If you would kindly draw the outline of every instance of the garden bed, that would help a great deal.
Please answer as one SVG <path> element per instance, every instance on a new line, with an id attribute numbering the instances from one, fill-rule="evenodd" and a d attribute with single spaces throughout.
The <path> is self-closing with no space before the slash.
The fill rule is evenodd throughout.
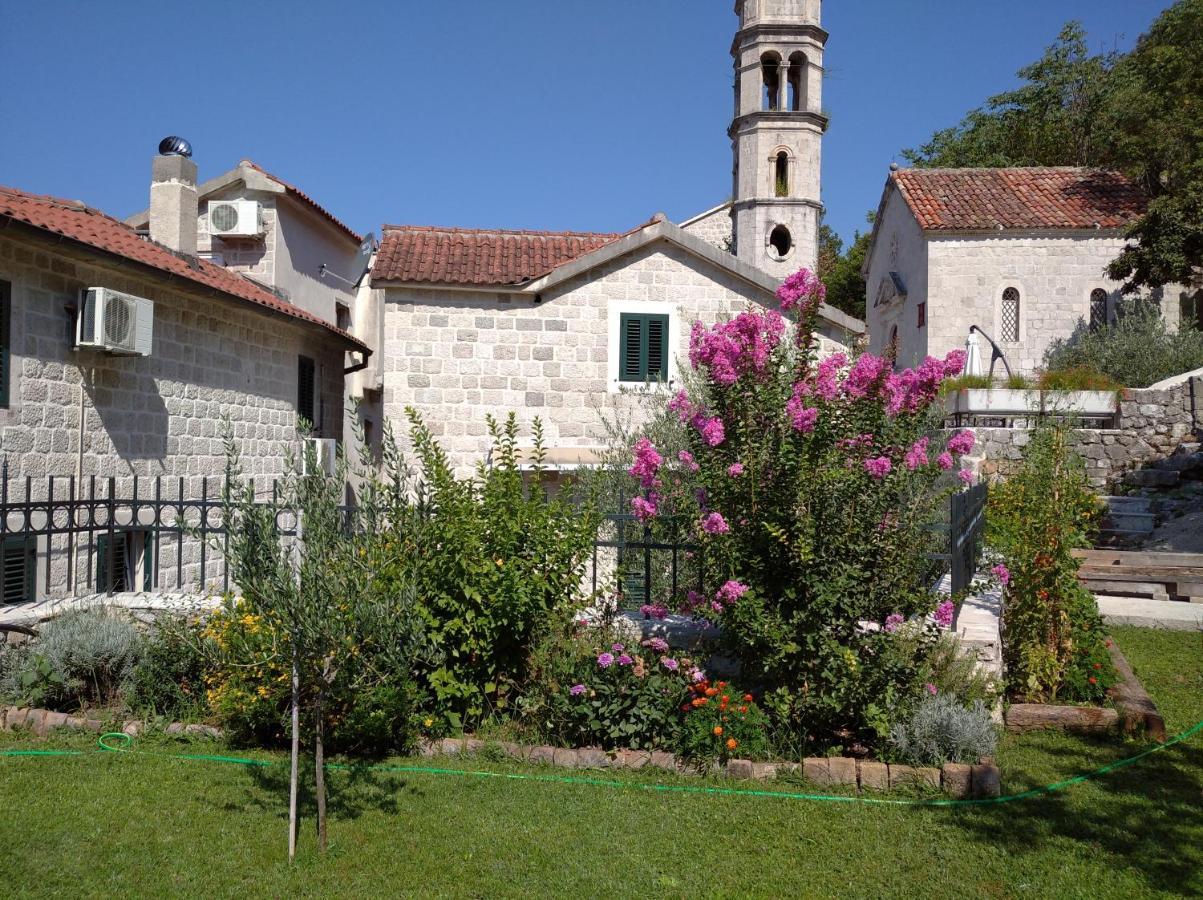
<path id="1" fill-rule="evenodd" d="M 1109 693 L 1114 707 L 1060 705 L 1035 703 L 1013 703 L 1006 710 L 1004 719 L 1007 731 L 1020 732 L 1043 729 L 1054 729 L 1077 733 L 1120 732 L 1130 733 L 1142 730 L 1153 740 L 1164 741 L 1166 737 L 1165 723 L 1155 704 L 1120 651 L 1115 641 L 1111 640 L 1108 646 L 1119 680 Z"/>
<path id="2" fill-rule="evenodd" d="M 800 776 L 817 786 L 879 791 L 912 788 L 940 790 L 955 798 L 983 798 L 1000 796 L 1000 771 L 992 758 L 983 759 L 976 765 L 948 763 L 940 768 L 907 766 L 845 757 L 815 757 L 796 762 L 732 759 L 718 770 L 732 779 L 768 781 L 784 776 Z M 467 737 L 462 739 L 450 738 L 423 743 L 420 753 L 427 757 L 481 754 L 492 747 L 517 760 L 573 769 L 639 769 L 650 767 L 686 774 L 704 774 L 705 767 L 663 751 L 605 750 L 598 748 L 566 748 L 486 741 Z"/>

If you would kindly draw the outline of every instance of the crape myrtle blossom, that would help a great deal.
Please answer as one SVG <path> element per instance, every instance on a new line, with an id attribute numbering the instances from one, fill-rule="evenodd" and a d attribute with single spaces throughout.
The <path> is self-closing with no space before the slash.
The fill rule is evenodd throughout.
<path id="1" fill-rule="evenodd" d="M 715 596 L 715 606 L 717 611 L 721 611 L 724 608 L 733 604 L 749 590 L 748 586 L 736 580 L 729 580 L 720 587 Z"/>
<path id="2" fill-rule="evenodd" d="M 687 392 L 684 390 L 679 390 L 673 397 L 667 405 L 668 410 L 674 412 L 678 415 L 679 420 L 683 423 L 687 422 L 695 416 L 698 412 L 689 399 Z"/>
<path id="3" fill-rule="evenodd" d="M 886 456 L 865 459 L 864 468 L 873 479 L 880 480 L 886 477 L 890 472 L 892 468 L 891 460 Z"/>
<path id="4" fill-rule="evenodd" d="M 644 604 L 640 606 L 640 613 L 648 618 L 653 618 L 661 621 L 667 618 L 669 611 L 667 607 L 662 604 Z"/>
<path id="5" fill-rule="evenodd" d="M 819 416 L 819 409 L 806 406 L 804 399 L 804 384 L 795 385 L 793 395 L 786 405 L 786 411 L 794 430 L 804 433 L 813 432 Z"/>
<path id="6" fill-rule="evenodd" d="M 699 415 L 695 417 L 694 422 L 695 426 L 707 445 L 713 448 L 722 444 L 725 439 L 725 425 L 720 417 L 708 417 Z"/>
<path id="7" fill-rule="evenodd" d="M 685 468 L 692 473 L 696 473 L 701 470 L 692 453 L 687 450 L 681 450 L 678 454 L 678 459 Z"/>
<path id="8" fill-rule="evenodd" d="M 701 524 L 702 530 L 709 534 L 727 534 L 730 530 L 730 526 L 723 516 L 717 512 L 711 512 L 703 517 Z"/>
<path id="9" fill-rule="evenodd" d="M 918 368 L 890 374 L 885 380 L 884 387 L 887 414 L 893 418 L 904 413 L 913 414 L 926 408 L 938 395 L 941 382 L 946 378 L 956 376 L 964 367 L 966 355 L 963 350 L 953 350 L 942 360 L 928 356 Z"/>
<path id="10" fill-rule="evenodd" d="M 954 461 L 952 455 L 946 451 L 939 454 L 937 458 L 937 463 L 940 469 L 946 471 L 950 470 L 954 466 Z"/>
<path id="11" fill-rule="evenodd" d="M 639 479 L 641 486 L 645 489 L 651 489 L 657 486 L 657 474 L 664 460 L 647 437 L 640 439 L 633 448 L 634 463 L 629 470 L 629 474 Z"/>
<path id="12" fill-rule="evenodd" d="M 970 470 L 965 469 L 958 471 L 958 476 L 964 484 L 969 485 L 973 483 L 974 478 L 973 474 Z"/>
<path id="13" fill-rule="evenodd" d="M 801 319 L 816 311 L 825 299 L 826 287 L 811 270 L 804 268 L 785 279 L 776 293 L 783 311 L 797 310 Z"/>
<path id="14" fill-rule="evenodd" d="M 952 625 L 955 609 L 954 603 L 950 600 L 945 600 L 938 605 L 933 616 L 935 623 L 940 627 L 946 629 Z"/>
<path id="15" fill-rule="evenodd" d="M 947 446 L 947 450 L 954 455 L 964 455 L 971 452 L 976 442 L 975 434 L 972 430 L 966 429 L 960 432 L 949 439 Z"/>
<path id="16" fill-rule="evenodd" d="M 638 521 L 645 522 L 653 518 L 658 514 L 657 495 L 653 492 L 647 498 L 639 497 L 632 498 L 631 504 L 633 513 Z"/>
<path id="17" fill-rule="evenodd" d="M 913 471 L 929 464 L 927 451 L 930 443 L 929 438 L 924 437 L 917 440 L 907 452 L 904 461 L 908 470 Z"/>
<path id="18" fill-rule="evenodd" d="M 689 356 L 691 365 L 696 369 L 706 368 L 715 383 L 729 387 L 745 375 L 758 376 L 763 373 L 772 353 L 780 343 L 785 330 L 785 320 L 775 311 L 770 310 L 763 313 L 745 312 L 728 321 L 707 329 L 699 322 L 695 322 L 691 330 Z"/>
<path id="19" fill-rule="evenodd" d="M 996 576 L 1003 587 L 1007 587 L 1010 581 L 1011 575 L 1006 565 L 1000 563 L 992 568 L 991 572 Z"/>
<path id="20" fill-rule="evenodd" d="M 735 478 L 743 475 L 745 471 L 745 468 L 742 463 L 737 462 L 728 467 L 727 472 L 728 476 Z"/>

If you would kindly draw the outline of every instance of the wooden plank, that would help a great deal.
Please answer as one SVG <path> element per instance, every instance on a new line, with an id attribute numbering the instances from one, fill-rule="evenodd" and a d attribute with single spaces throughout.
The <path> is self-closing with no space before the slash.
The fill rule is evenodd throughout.
<path id="1" fill-rule="evenodd" d="M 1122 551 L 1102 549 L 1072 551 L 1075 558 L 1082 559 L 1093 565 L 1149 565 L 1171 567 L 1203 568 L 1203 554 L 1195 553 L 1170 553 L 1134 551 Z"/>
<path id="2" fill-rule="evenodd" d="M 1124 565 L 1098 565 L 1087 562 L 1081 565 L 1079 571 L 1099 574 L 1106 577 L 1145 576 L 1151 580 L 1166 579 L 1198 581 L 1203 579 L 1203 568 L 1192 566 Z"/>

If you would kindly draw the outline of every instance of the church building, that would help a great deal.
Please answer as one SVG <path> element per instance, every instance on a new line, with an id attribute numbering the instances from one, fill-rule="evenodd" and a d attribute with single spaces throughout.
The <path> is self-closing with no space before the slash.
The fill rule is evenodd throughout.
<path id="1" fill-rule="evenodd" d="M 596 462 L 606 446 L 606 421 L 640 415 L 639 392 L 676 389 L 694 321 L 709 324 L 753 307 L 776 307 L 775 288 L 789 273 L 816 265 L 820 194 L 820 148 L 826 120 L 820 111 L 825 33 L 820 24 L 820 0 L 743 0 L 735 5 L 740 21 L 732 49 L 735 71 L 735 113 L 729 132 L 733 147 L 734 200 L 678 225 L 659 215 L 625 233 L 534 232 L 385 225 L 370 280 L 383 306 L 380 366 L 385 417 L 403 432 L 407 406 L 419 411 L 460 470 L 467 470 L 488 451 L 485 416 L 516 410 L 524 427 L 541 418 L 552 462 L 564 470 Z M 825 349 L 849 345 L 864 331 L 863 323 L 824 305 L 820 328 Z"/>

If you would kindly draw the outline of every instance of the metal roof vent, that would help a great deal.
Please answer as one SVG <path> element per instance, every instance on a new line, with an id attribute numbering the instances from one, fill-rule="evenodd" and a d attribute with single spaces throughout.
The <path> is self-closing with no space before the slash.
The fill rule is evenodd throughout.
<path id="1" fill-rule="evenodd" d="M 187 158 L 191 158 L 193 152 L 190 143 L 184 138 L 177 136 L 167 136 L 158 144 L 158 153 L 163 156 L 181 156 Z"/>

